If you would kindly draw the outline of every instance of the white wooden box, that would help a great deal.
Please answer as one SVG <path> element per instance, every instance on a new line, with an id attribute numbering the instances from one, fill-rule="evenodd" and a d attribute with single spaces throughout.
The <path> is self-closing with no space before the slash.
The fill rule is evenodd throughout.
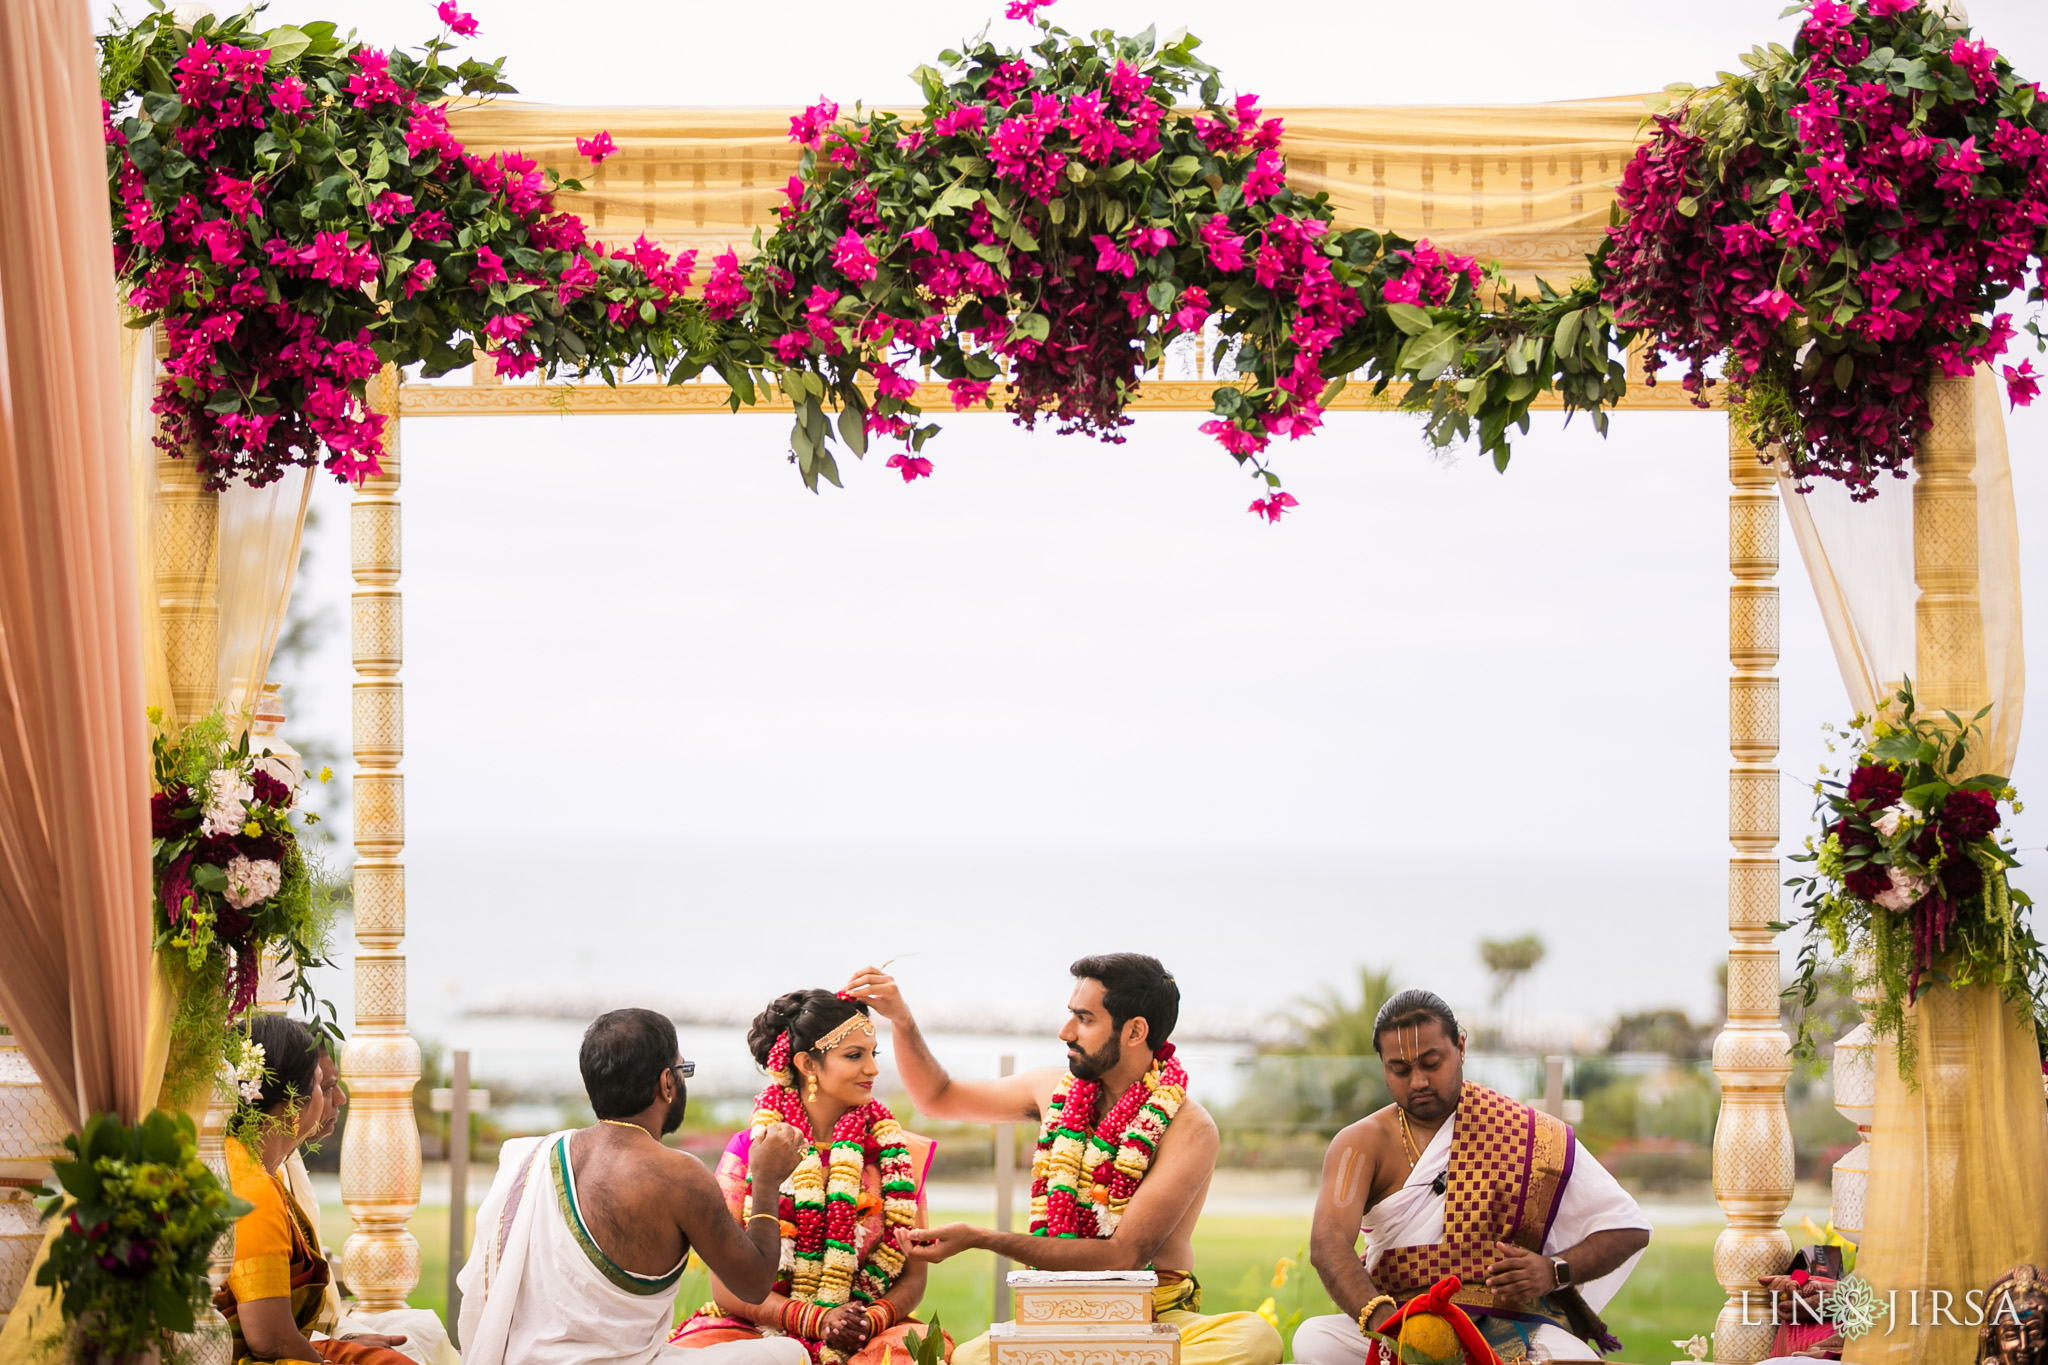
<path id="1" fill-rule="evenodd" d="M 1170 1324 L 1151 1322 L 1111 1329 L 1038 1328 L 1021 1330 L 1019 1322 L 995 1323 L 989 1333 L 990 1365 L 1180 1365 L 1180 1337 L 1177 1329 Z"/>

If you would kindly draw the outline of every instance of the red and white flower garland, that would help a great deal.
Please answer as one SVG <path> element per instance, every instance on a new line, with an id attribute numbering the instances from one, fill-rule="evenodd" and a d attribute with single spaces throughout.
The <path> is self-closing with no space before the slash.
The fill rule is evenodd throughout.
<path id="1" fill-rule="evenodd" d="M 1101 1082 L 1067 1077 L 1049 1102 L 1034 1155 L 1030 1234 L 1037 1236 L 1097 1238 L 1111 1236 L 1156 1154 L 1158 1145 L 1186 1098 L 1187 1075 L 1170 1042 L 1161 1047 L 1144 1079 L 1128 1088 L 1098 1124 L 1095 1117 L 1103 1096 Z"/>
<path id="2" fill-rule="evenodd" d="M 888 1108 L 877 1100 L 848 1111 L 835 1123 L 826 1154 L 820 1153 L 791 1068 L 792 1045 L 786 1032 L 779 1037 L 767 1063 L 771 1083 L 759 1094 L 751 1134 L 757 1141 L 772 1124 L 787 1122 L 811 1139 L 801 1160 L 780 1193 L 778 1211 L 783 1232 L 776 1292 L 798 1302 L 833 1308 L 853 1300 L 871 1304 L 879 1301 L 902 1275 L 907 1257 L 892 1235 L 896 1229 L 914 1226 L 917 1214 L 917 1183 L 902 1129 Z M 880 1171 L 884 1229 L 863 1256 L 856 1244 L 863 1169 L 871 1159 Z M 816 1360 L 830 1363 L 846 1360 L 846 1355 L 816 1340 L 801 1338 Z M 746 1215 L 754 1213 L 750 1195 Z"/>

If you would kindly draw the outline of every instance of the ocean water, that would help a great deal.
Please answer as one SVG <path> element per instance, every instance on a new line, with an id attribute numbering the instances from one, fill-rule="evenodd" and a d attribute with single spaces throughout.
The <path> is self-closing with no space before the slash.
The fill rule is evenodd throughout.
<path id="1" fill-rule="evenodd" d="M 1723 866 L 1717 859 L 1429 856 L 1343 852 L 1236 853 L 1226 850 L 942 850 L 674 844 L 656 851 L 580 841 L 566 854 L 532 841 L 471 837 L 419 842 L 408 849 L 409 1011 L 413 1035 L 434 1046 L 470 1048 L 478 1080 L 539 1092 L 574 1092 L 576 1038 L 596 1011 L 629 1003 L 664 1009 L 685 1020 L 683 1051 L 700 1064 L 695 1088 L 705 1095 L 746 1091 L 755 1081 L 740 1025 L 783 990 L 840 986 L 855 969 L 887 960 L 946 1062 L 964 1074 L 991 1074 L 1005 1052 L 1023 1066 L 1057 1064 L 1070 961 L 1088 951 L 1134 949 L 1159 955 L 1183 987 L 1182 1035 L 1192 1067 L 1236 1058 L 1309 997 L 1333 989 L 1354 997 L 1359 967 L 1391 967 L 1400 982 L 1442 993 L 1470 1026 L 1493 1021 L 1555 1047 L 1597 1047 L 1600 1024 L 1622 1011 L 1675 1006 L 1702 1018 L 1714 1005 L 1713 969 L 1725 948 Z M 1510 1000 L 1493 1009 L 1477 941 L 1534 931 L 1546 940 L 1547 956 Z M 320 982 L 349 1018 L 349 974 L 333 969 Z"/>

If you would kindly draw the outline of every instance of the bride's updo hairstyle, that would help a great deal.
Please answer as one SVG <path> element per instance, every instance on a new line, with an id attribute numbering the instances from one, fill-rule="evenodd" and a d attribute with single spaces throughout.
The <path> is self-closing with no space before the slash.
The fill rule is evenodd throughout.
<path id="1" fill-rule="evenodd" d="M 779 1036 L 786 1031 L 789 1035 L 791 1052 L 811 1052 L 819 1039 L 827 1037 L 857 1014 L 867 1016 L 869 1008 L 863 1003 L 842 998 L 821 988 L 789 992 L 776 998 L 754 1020 L 749 1030 L 748 1044 L 755 1061 L 765 1069 L 770 1069 L 770 1059 Z"/>

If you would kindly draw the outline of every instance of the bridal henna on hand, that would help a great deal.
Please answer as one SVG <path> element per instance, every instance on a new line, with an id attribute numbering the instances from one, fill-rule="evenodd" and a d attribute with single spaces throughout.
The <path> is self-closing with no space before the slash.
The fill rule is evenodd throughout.
<path id="1" fill-rule="evenodd" d="M 855 1352 L 866 1345 L 869 1337 L 869 1325 L 865 1307 L 856 1303 L 847 1303 L 834 1308 L 824 1319 L 821 1330 L 822 1339 L 828 1344 L 844 1352 Z"/>

